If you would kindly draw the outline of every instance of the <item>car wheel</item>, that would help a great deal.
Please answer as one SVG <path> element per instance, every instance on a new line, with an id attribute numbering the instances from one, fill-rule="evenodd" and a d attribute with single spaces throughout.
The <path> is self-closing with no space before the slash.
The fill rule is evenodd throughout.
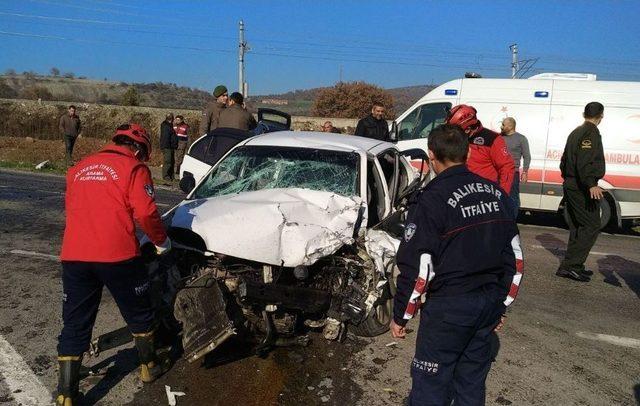
<path id="1" fill-rule="evenodd" d="M 389 330 L 389 326 L 393 316 L 393 299 L 387 286 L 384 296 L 379 300 L 378 300 L 369 314 L 360 324 L 351 326 L 351 331 L 358 336 L 365 337 L 374 337 L 383 334 Z"/>
<path id="2" fill-rule="evenodd" d="M 603 229 L 608 225 L 611 220 L 612 214 L 612 210 L 611 205 L 609 201 L 606 196 L 600 200 L 600 210 L 601 224 L 600 228 Z M 565 207 L 563 211 L 563 216 L 566 223 L 569 228 L 572 224 L 572 220 L 568 212 L 567 208 L 567 204 L 565 201 Z"/>

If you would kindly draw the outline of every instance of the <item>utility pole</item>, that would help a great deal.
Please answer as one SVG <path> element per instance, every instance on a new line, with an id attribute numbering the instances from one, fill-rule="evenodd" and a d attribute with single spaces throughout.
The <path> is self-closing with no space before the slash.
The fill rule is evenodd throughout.
<path id="1" fill-rule="evenodd" d="M 342 83 L 343 81 L 343 67 L 341 64 L 339 67 L 339 83 Z"/>
<path id="2" fill-rule="evenodd" d="M 516 74 L 519 70 L 518 51 L 518 47 L 516 43 L 513 44 L 509 46 L 509 47 L 512 53 L 512 60 L 511 67 L 512 73 L 511 77 L 512 79 L 516 78 Z"/>
<path id="3" fill-rule="evenodd" d="M 249 95 L 244 94 L 246 89 L 245 74 L 244 59 L 245 53 L 248 49 L 247 44 L 244 38 L 244 24 L 242 20 L 240 20 L 239 25 L 239 47 L 238 60 L 239 64 L 238 69 L 238 92 L 243 93 L 245 98 Z"/>

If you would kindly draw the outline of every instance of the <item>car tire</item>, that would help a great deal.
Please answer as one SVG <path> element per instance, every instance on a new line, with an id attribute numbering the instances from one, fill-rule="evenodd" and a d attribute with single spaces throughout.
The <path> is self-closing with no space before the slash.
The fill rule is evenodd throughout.
<path id="1" fill-rule="evenodd" d="M 389 330 L 389 326 L 393 316 L 393 298 L 387 285 L 385 292 L 382 298 L 378 300 L 367 317 L 360 323 L 356 325 L 351 325 L 350 329 L 355 335 L 363 337 L 374 337 L 385 333 Z"/>
<path id="2" fill-rule="evenodd" d="M 601 222 L 600 229 L 604 228 L 608 225 L 611 220 L 612 216 L 612 211 L 611 204 L 606 196 L 600 199 L 600 206 Z M 572 224 L 572 221 L 567 209 L 567 204 L 565 201 L 565 206 L 563 212 L 563 216 L 566 223 L 569 228 Z"/>

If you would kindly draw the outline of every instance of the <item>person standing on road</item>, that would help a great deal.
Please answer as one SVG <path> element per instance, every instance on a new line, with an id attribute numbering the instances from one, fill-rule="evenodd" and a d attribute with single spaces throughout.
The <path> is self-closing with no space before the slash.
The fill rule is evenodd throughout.
<path id="1" fill-rule="evenodd" d="M 228 89 L 223 85 L 217 85 L 213 91 L 213 95 L 216 99 L 208 104 L 202 114 L 199 130 L 199 134 L 202 135 L 206 134 L 219 127 L 218 122 L 221 111 L 226 107 L 228 99 Z"/>
<path id="2" fill-rule="evenodd" d="M 175 151 L 178 147 L 178 140 L 175 132 L 173 126 L 174 117 L 172 113 L 169 113 L 161 124 L 160 131 L 160 147 L 163 153 L 162 178 L 166 181 L 172 181 L 174 177 Z"/>
<path id="3" fill-rule="evenodd" d="M 517 219 L 520 206 L 520 182 L 525 183 L 528 181 L 528 171 L 530 166 L 531 158 L 528 141 L 526 137 L 520 133 L 516 131 L 516 122 L 514 118 L 510 117 L 506 117 L 502 122 L 501 129 L 502 134 L 510 154 L 514 161 L 515 170 L 511 189 L 509 194 L 514 204 L 514 218 Z M 519 170 L 522 161 L 522 171 Z"/>
<path id="4" fill-rule="evenodd" d="M 465 165 L 468 154 L 468 138 L 456 125 L 441 125 L 431 132 L 428 139 L 428 155 L 437 175 L 423 190 L 417 198 L 417 203 L 410 208 L 404 234 L 396 259 L 400 271 L 393 307 L 394 312 L 390 327 L 393 338 L 406 338 L 405 326 L 421 306 L 421 296 L 425 294 L 426 300 L 422 309 L 416 344 L 416 351 L 411 366 L 413 383 L 408 405 L 445 405 L 452 394 L 455 405 L 482 405 L 485 400 L 485 381 L 492 362 L 491 336 L 502 327 L 506 308 L 516 298 L 523 273 L 523 260 L 518 228 L 513 218 L 508 196 L 498 185 L 469 171 Z"/>
<path id="5" fill-rule="evenodd" d="M 389 140 L 389 135 L 388 122 L 384 119 L 385 107 L 379 102 L 375 102 L 372 107 L 370 114 L 358 121 L 354 135 L 385 141 Z"/>
<path id="6" fill-rule="evenodd" d="M 135 221 L 155 245 L 158 253 L 164 253 L 172 247 L 157 209 L 153 183 L 149 169 L 145 164 L 151 154 L 151 143 L 145 129 L 136 124 L 124 124 L 117 129 L 112 142 L 98 152 L 83 159 L 67 172 L 65 201 L 66 219 L 61 255 L 63 286 L 63 327 L 58 340 L 59 380 L 56 399 L 56 405 L 73 406 L 78 395 L 79 375 L 83 353 L 89 349 L 92 331 L 100 303 L 103 286 L 107 287 L 134 337 L 141 364 L 140 375 L 143 382 L 151 382 L 165 372 L 167 366 L 159 363 L 154 344 L 154 312 L 149 295 L 150 282 L 144 265 L 135 231 Z"/>
<path id="7" fill-rule="evenodd" d="M 561 160 L 560 168 L 563 179 L 563 189 L 565 200 L 565 208 L 568 212 L 570 220 L 569 225 L 570 231 L 566 254 L 556 273 L 557 276 L 568 278 L 583 282 L 588 282 L 593 272 L 585 269 L 584 264 L 590 251 L 597 239 L 601 227 L 600 206 L 599 201 L 604 198 L 603 191 L 598 185 L 598 181 L 604 177 L 606 168 L 601 136 L 598 127 L 604 116 L 604 106 L 597 101 L 586 104 L 583 115 L 585 120 L 583 124 L 575 129 L 568 137 Z"/>
<path id="8" fill-rule="evenodd" d="M 238 92 L 233 92 L 229 98 L 229 104 L 225 109 L 221 110 L 218 123 L 218 128 L 233 128 L 247 131 L 255 129 L 258 124 L 252 114 L 247 111 L 244 107 L 244 98 L 242 94 Z"/>
<path id="9" fill-rule="evenodd" d="M 59 129 L 64 138 L 66 150 L 66 160 L 67 166 L 73 165 L 73 161 L 72 157 L 74 146 L 78 136 L 81 134 L 81 122 L 76 112 L 76 107 L 73 105 L 69 105 L 67 114 L 60 117 L 59 124 Z"/>
<path id="10" fill-rule="evenodd" d="M 499 184 L 508 194 L 511 190 L 515 171 L 514 162 L 507 149 L 504 139 L 498 134 L 483 127 L 481 122 L 477 118 L 477 112 L 474 107 L 466 105 L 459 105 L 452 108 L 447 115 L 446 124 L 458 125 L 468 137 L 470 155 L 467 161 L 467 166 L 470 171 Z"/>
<path id="11" fill-rule="evenodd" d="M 178 175 L 180 174 L 180 167 L 184 158 L 187 149 L 189 144 L 189 134 L 190 126 L 184 121 L 184 117 L 181 115 L 176 115 L 174 122 L 174 131 L 176 134 L 178 142 L 177 147 L 175 154 L 175 168 L 176 166 L 175 174 Z"/>

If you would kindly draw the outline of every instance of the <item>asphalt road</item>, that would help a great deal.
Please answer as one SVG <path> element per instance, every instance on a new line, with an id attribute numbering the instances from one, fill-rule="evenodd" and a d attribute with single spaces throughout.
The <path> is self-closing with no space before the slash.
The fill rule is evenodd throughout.
<path id="1" fill-rule="evenodd" d="M 634 405 L 640 398 L 640 240 L 635 236 L 602 234 L 586 264 L 596 272 L 591 283 L 581 284 L 553 276 L 563 252 L 568 231 L 557 227 L 521 225 L 526 267 L 523 284 L 500 338 L 500 352 L 488 378 L 487 403 L 501 405 Z M 409 366 L 416 334 L 414 330 L 406 340 L 394 340 L 388 334 L 372 339 L 359 339 L 351 336 L 343 343 L 328 342 L 314 335 L 308 348 L 279 349 L 260 359 L 241 345 L 229 343 L 203 362 L 191 364 L 181 361 L 156 383 L 142 387 L 136 376 L 136 354 L 131 345 L 106 352 L 96 358 L 85 358 L 85 363 L 105 373 L 87 378 L 81 384 L 87 404 L 167 405 L 166 386 L 186 394 L 177 398 L 177 405 L 225 405 L 233 403 L 248 405 L 401 405 L 410 387 Z M 0 170 L 0 339 L 0 405 L 41 403 L 56 386 L 56 343 L 61 324 L 61 289 L 60 266 L 57 260 L 63 228 L 64 178 L 57 176 L 22 173 Z M 105 293 L 94 333 L 99 334 L 123 325 L 111 296 Z M 160 208 L 165 210 L 181 199 L 178 191 L 158 190 L 157 197 Z M 408 328 L 418 328 L 414 320 Z"/>

